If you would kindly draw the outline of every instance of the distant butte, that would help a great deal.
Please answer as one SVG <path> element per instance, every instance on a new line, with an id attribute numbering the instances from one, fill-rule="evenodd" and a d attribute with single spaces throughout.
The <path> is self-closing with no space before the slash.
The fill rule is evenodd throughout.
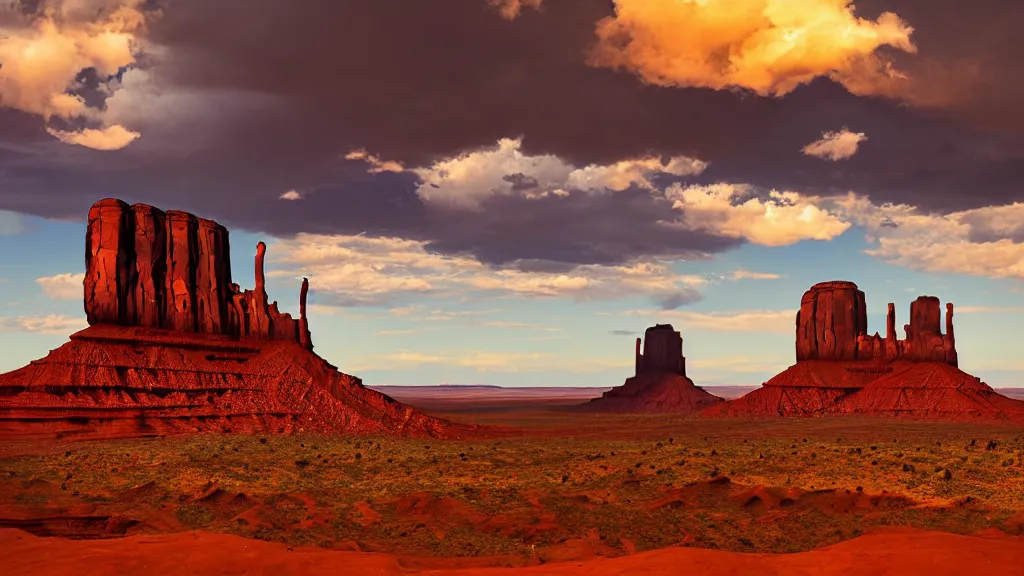
<path id="1" fill-rule="evenodd" d="M 70 336 L 70 341 L 21 369 L 0 376 L 0 437 L 132 437 L 201 432 L 282 433 L 296 432 L 385 434 L 447 438 L 477 429 L 426 416 L 362 385 L 360 379 L 341 372 L 314 353 L 306 315 L 307 279 L 301 283 L 299 319 L 280 313 L 276 302 L 268 303 L 264 272 L 265 243 L 258 243 L 255 260 L 255 290 L 241 290 L 231 279 L 228 231 L 215 222 L 177 211 L 164 212 L 150 206 L 105 198 L 90 209 L 86 242 L 84 305 L 89 327 Z"/>
<path id="2" fill-rule="evenodd" d="M 705 410 L 704 414 L 714 416 L 809 416 L 839 414 L 864 414 L 946 419 L 986 418 L 984 419 L 1024 418 L 1024 403 L 1001 395 L 975 377 L 959 370 L 953 327 L 953 304 L 946 304 L 945 335 L 941 330 L 940 300 L 935 296 L 921 296 L 910 304 L 910 323 L 904 326 L 906 339 L 897 339 L 895 306 L 888 304 L 886 336 L 868 335 L 865 296 L 853 282 L 833 281 L 816 284 L 804 293 L 796 320 L 796 363 L 745 396 Z"/>
<path id="3" fill-rule="evenodd" d="M 681 334 L 669 324 L 660 324 L 646 329 L 643 341 L 643 349 L 641 354 L 641 338 L 636 338 L 635 361 L 635 375 L 627 379 L 624 384 L 606 392 L 602 396 L 577 407 L 580 411 L 631 413 L 651 413 L 662 412 L 685 413 L 697 411 L 724 401 L 720 398 L 709 393 L 697 386 L 686 376 Z"/>

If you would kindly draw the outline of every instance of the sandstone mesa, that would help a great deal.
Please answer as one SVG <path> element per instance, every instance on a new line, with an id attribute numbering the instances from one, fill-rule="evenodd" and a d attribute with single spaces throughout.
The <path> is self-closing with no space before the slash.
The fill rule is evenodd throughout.
<path id="1" fill-rule="evenodd" d="M 757 389 L 740 398 L 706 409 L 703 414 L 713 416 L 802 416 L 860 414 L 939 419 L 1024 419 L 1024 403 L 1000 395 L 978 378 L 959 370 L 953 327 L 953 304 L 946 304 L 944 334 L 941 330 L 941 312 L 939 298 L 923 295 L 910 304 L 910 322 L 904 326 L 905 338 L 901 340 L 896 335 L 895 304 L 888 305 L 885 337 L 868 335 L 865 296 L 853 282 L 831 281 L 816 284 L 804 293 L 796 320 L 796 364 L 770 379 Z"/>
<path id="2" fill-rule="evenodd" d="M 669 324 L 659 324 L 646 329 L 641 349 L 641 338 L 636 338 L 635 361 L 635 375 L 627 379 L 624 384 L 606 392 L 602 396 L 580 406 L 578 410 L 605 412 L 665 412 L 682 413 L 693 412 L 723 402 L 720 398 L 709 393 L 697 386 L 686 376 L 685 358 L 682 354 L 682 336 Z"/>
<path id="3" fill-rule="evenodd" d="M 361 384 L 361 379 L 343 373 L 314 353 L 306 313 L 307 280 L 302 280 L 299 319 L 278 310 L 277 302 L 268 302 L 264 271 L 265 243 L 258 243 L 255 259 L 255 290 L 243 290 L 231 280 L 229 232 L 216 222 L 179 211 L 164 211 L 145 205 L 104 198 L 89 211 L 85 258 L 84 305 L 89 327 L 70 336 L 70 341 L 25 367 L 0 376 L 0 437 L 131 437 L 202 432 L 283 433 L 297 432 L 390 434 L 444 437 L 478 431 L 478 427 L 460 425 L 425 415 Z"/>

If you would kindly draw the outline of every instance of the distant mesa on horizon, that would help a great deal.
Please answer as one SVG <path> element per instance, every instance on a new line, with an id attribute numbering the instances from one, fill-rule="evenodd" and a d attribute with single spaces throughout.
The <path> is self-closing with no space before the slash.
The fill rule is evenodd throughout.
<path id="1" fill-rule="evenodd" d="M 575 408 L 582 411 L 629 413 L 651 413 L 660 412 L 689 413 L 723 402 L 722 398 L 712 395 L 696 385 L 686 376 L 685 359 L 682 353 L 683 337 L 671 324 L 657 324 L 646 329 L 643 338 L 635 338 L 635 374 L 622 384 Z"/>
<path id="2" fill-rule="evenodd" d="M 910 322 L 904 326 L 905 339 L 897 338 L 895 306 L 888 303 L 886 336 L 868 335 L 865 295 L 852 281 L 830 281 L 815 284 L 803 294 L 797 315 L 795 341 L 796 363 L 743 397 L 703 410 L 706 416 L 809 416 L 857 414 L 943 419 L 1024 419 L 1024 403 L 1001 395 L 975 377 L 959 370 L 953 324 L 953 303 L 946 304 L 945 333 L 941 330 L 940 300 L 933 296 L 920 296 L 910 304 Z"/>
<path id="3" fill-rule="evenodd" d="M 380 434 L 431 437 L 444 437 L 487 433 L 483 427 L 457 424 L 427 416 L 379 392 L 364 387 L 360 379 L 341 372 L 314 353 L 306 315 L 307 279 L 302 279 L 299 319 L 280 313 L 276 302 L 268 303 L 264 273 L 265 243 L 258 242 L 254 263 L 255 290 L 242 290 L 231 279 L 229 231 L 215 222 L 180 211 L 163 211 L 144 204 L 131 205 L 116 199 L 102 199 L 90 208 L 86 241 L 83 299 L 89 327 L 70 336 L 70 341 L 23 368 L 0 376 L 0 437 L 132 437 L 204 432 L 282 433 L 300 432 Z"/>

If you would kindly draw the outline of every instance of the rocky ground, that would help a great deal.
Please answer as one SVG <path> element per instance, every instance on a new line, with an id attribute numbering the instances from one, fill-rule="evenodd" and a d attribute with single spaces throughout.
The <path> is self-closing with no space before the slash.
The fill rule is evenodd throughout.
<path id="1" fill-rule="evenodd" d="M 666 416 L 571 415 L 556 411 L 491 411 L 473 418 L 476 422 L 526 427 L 522 436 L 473 441 L 400 439 L 380 437 L 209 435 L 158 439 L 6 444 L 0 464 L 0 527 L 17 528 L 36 535 L 88 539 L 200 531 L 301 546 L 399 555 L 408 566 L 519 566 L 620 556 L 675 546 L 756 553 L 799 552 L 831 545 L 896 526 L 961 534 L 989 533 L 1020 534 L 1024 525 L 1024 438 L 1019 428 L 977 424 L 940 424 L 850 417 L 782 420 L 712 420 Z"/>

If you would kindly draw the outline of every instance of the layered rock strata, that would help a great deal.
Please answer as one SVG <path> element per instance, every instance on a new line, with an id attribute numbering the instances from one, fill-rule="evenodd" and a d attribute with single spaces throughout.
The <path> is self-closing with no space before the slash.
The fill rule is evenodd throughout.
<path id="1" fill-rule="evenodd" d="M 941 315 L 939 298 L 932 296 L 921 296 L 910 304 L 910 323 L 904 326 L 906 338 L 900 341 L 896 335 L 896 320 L 894 303 L 888 304 L 886 336 L 868 335 L 867 316 L 864 293 L 852 282 L 832 281 L 816 284 L 804 293 L 796 319 L 796 362 L 811 360 L 851 361 L 883 359 L 887 361 L 903 360 L 944 362 L 956 367 L 957 361 L 953 331 L 953 303 L 946 304 L 946 335 L 940 330 Z"/>
<path id="2" fill-rule="evenodd" d="M 216 222 L 179 211 L 163 211 L 144 204 L 129 205 L 117 199 L 104 199 L 90 209 L 86 245 L 86 275 L 84 285 L 84 306 L 89 325 L 108 324 L 265 340 L 291 340 L 311 349 L 312 343 L 304 313 L 308 282 L 304 281 L 300 296 L 300 318 L 296 320 L 286 313 L 279 313 L 277 302 L 269 303 L 265 285 L 264 262 L 267 245 L 259 242 L 255 259 L 255 290 L 243 290 L 231 280 L 229 232 Z"/>
<path id="3" fill-rule="evenodd" d="M 90 327 L 70 336 L 70 341 L 23 368 L 0 376 L 0 437 L 130 437 L 202 432 L 269 433 L 312 432 L 448 437 L 495 432 L 427 416 L 361 384 L 360 379 L 341 372 L 314 353 L 306 313 L 307 279 L 301 283 L 299 320 L 278 311 L 276 302 L 268 304 L 264 273 L 265 243 L 258 243 L 255 261 L 255 290 L 242 290 L 231 280 L 228 231 L 216 223 L 184 212 L 168 211 L 106 199 L 90 209 L 86 248 L 85 310 Z"/>
<path id="4" fill-rule="evenodd" d="M 941 332 L 941 311 L 939 298 L 923 295 L 910 304 L 910 322 L 904 326 L 905 339 L 897 338 L 895 304 L 887 304 L 886 336 L 868 335 L 865 295 L 853 282 L 834 281 L 815 284 L 803 295 L 796 319 L 796 363 L 745 396 L 705 410 L 706 415 L 753 416 L 778 415 L 812 416 L 842 414 L 896 415 L 929 418 L 1024 418 L 1024 403 L 1001 396 L 977 378 L 959 370 L 953 327 L 953 304 L 946 304 L 945 333 Z"/>

